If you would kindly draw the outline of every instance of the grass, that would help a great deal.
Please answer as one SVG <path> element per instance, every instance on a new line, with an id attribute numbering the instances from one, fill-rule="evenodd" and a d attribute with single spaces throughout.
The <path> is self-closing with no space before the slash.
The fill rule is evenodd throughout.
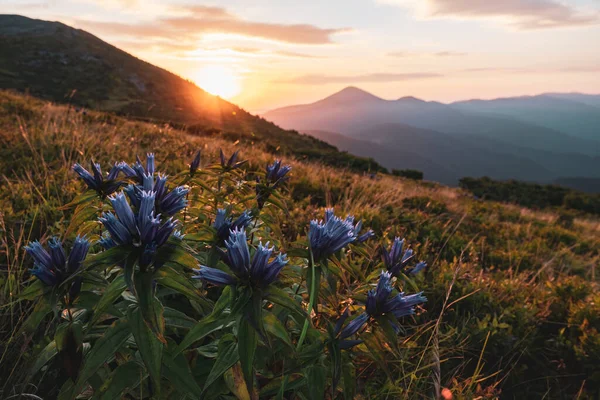
<path id="1" fill-rule="evenodd" d="M 308 220 L 321 217 L 324 206 L 334 206 L 338 214 L 353 213 L 382 238 L 404 237 L 430 266 L 415 282 L 430 300 L 412 321 L 406 321 L 405 332 L 399 336 L 399 346 L 384 355 L 356 355 L 361 366 L 356 377 L 361 398 L 431 398 L 446 388 L 457 398 L 594 398 L 600 392 L 600 294 L 596 266 L 600 257 L 600 223 L 596 217 L 581 214 L 569 222 L 560 218 L 560 212 L 531 210 L 515 206 L 476 200 L 466 192 L 427 182 L 419 182 L 386 175 L 366 176 L 286 154 L 284 160 L 294 166 L 289 186 L 288 214 L 278 215 L 283 249 L 306 229 Z M 75 162 L 87 162 L 92 158 L 105 166 L 116 160 L 130 160 L 149 151 L 155 151 L 159 166 L 171 173 L 184 169 L 197 149 L 202 149 L 203 165 L 216 160 L 220 148 L 227 154 L 239 149 L 243 159 L 249 159 L 250 168 L 261 168 L 278 153 L 262 141 L 237 143 L 222 131 L 207 138 L 162 125 L 130 120 L 96 112 L 83 113 L 29 97 L 0 92 L 0 331 L 0 391 L 5 398 L 17 392 L 43 393 L 48 383 L 38 375 L 29 381 L 26 370 L 39 353 L 46 333 L 41 325 L 34 335 L 16 335 L 25 317 L 31 312 L 32 303 L 16 300 L 26 286 L 31 260 L 24 258 L 23 246 L 28 241 L 66 232 L 72 212 L 61 207 L 81 192 L 81 187 L 70 167 Z M 369 250 L 375 261 L 376 247 Z"/>

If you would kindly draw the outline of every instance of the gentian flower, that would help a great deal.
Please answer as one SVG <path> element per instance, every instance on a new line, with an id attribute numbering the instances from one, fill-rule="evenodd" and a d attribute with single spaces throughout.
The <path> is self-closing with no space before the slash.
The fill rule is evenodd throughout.
<path id="1" fill-rule="evenodd" d="M 368 229 L 364 234 L 359 234 L 362 228 L 362 221 L 360 221 L 355 225 L 354 230 L 354 232 L 356 236 L 356 242 L 361 243 L 363 243 L 367 240 L 375 236 L 375 234 L 373 230 L 372 229 Z"/>
<path id="2" fill-rule="evenodd" d="M 145 168 L 139 158 L 133 167 L 124 168 L 125 172 L 127 176 L 136 178 L 139 183 L 127 185 L 124 190 L 134 207 L 140 207 L 142 195 L 142 191 L 153 191 L 155 194 L 155 206 L 156 212 L 168 215 L 174 215 L 183 209 L 187 206 L 187 201 L 186 196 L 190 189 L 185 186 L 179 186 L 170 191 L 167 186 L 168 176 L 159 173 L 154 177 L 155 167 L 155 158 L 153 153 L 148 153 Z"/>
<path id="3" fill-rule="evenodd" d="M 414 258 L 414 253 L 412 249 L 408 249 L 403 252 L 404 240 L 402 240 L 398 237 L 396 237 L 391 246 L 389 252 L 382 248 L 382 252 L 384 263 L 388 271 L 392 276 L 396 276 L 407 267 L 408 263 Z M 420 262 L 410 271 L 412 275 L 417 273 L 427 266 L 425 262 Z"/>
<path id="4" fill-rule="evenodd" d="M 288 174 L 292 168 L 288 165 L 281 165 L 281 160 L 275 160 L 273 164 L 267 165 L 266 170 L 266 175 L 265 177 L 267 184 L 272 185 L 273 188 L 277 186 L 284 181 L 288 179 L 287 173 Z"/>
<path id="5" fill-rule="evenodd" d="M 226 158 L 221 148 L 220 150 L 220 163 L 222 168 L 228 170 L 232 170 L 238 168 L 245 163 L 247 162 L 245 161 L 236 162 L 238 157 L 239 151 L 234 152 L 227 162 Z"/>
<path id="6" fill-rule="evenodd" d="M 165 244 L 170 236 L 174 233 L 177 223 L 172 217 L 162 222 L 159 214 L 155 215 L 156 192 L 141 190 L 141 197 L 137 213 L 134 213 L 123 192 L 118 193 L 109 198 L 116 213 L 108 212 L 103 213 L 100 220 L 110 234 L 110 238 L 101 239 L 100 244 L 107 249 L 115 245 L 132 245 L 143 249 L 139 264 L 145 267 L 151 262 L 152 256 L 158 248 Z"/>
<path id="7" fill-rule="evenodd" d="M 345 247 L 356 240 L 356 236 L 353 224 L 353 217 L 349 216 L 344 220 L 334 215 L 333 209 L 326 209 L 324 221 L 312 220 L 310 224 L 308 236 L 311 250 L 315 260 L 319 260 L 323 259 Z"/>
<path id="8" fill-rule="evenodd" d="M 218 209 L 215 220 L 213 226 L 217 231 L 217 236 L 221 243 L 226 241 L 229 237 L 232 229 L 245 230 L 250 224 L 252 219 L 251 212 L 246 209 L 234 222 L 232 217 L 227 217 L 227 209 Z"/>
<path id="9" fill-rule="evenodd" d="M 334 215 L 334 211 L 330 208 L 325 211 L 325 216 L 323 221 L 312 220 L 310 224 L 308 236 L 312 253 L 315 260 L 319 260 L 323 259 L 345 247 L 349 244 L 356 241 L 363 242 L 375 234 L 370 230 L 364 234 L 359 236 L 358 234 L 362 227 L 362 223 L 360 221 L 354 226 L 354 217 L 349 215 L 344 220 Z"/>
<path id="10" fill-rule="evenodd" d="M 415 310 L 415 306 L 423 303 L 428 300 L 421 293 L 406 295 L 402 292 L 394 296 L 390 297 L 393 290 L 391 283 L 392 275 L 388 272 L 382 270 L 376 289 L 368 292 L 366 304 L 366 311 L 358 317 L 351 321 L 340 333 L 340 338 L 345 338 L 357 333 L 370 318 L 375 318 L 386 315 L 391 315 L 395 318 L 389 320 L 393 329 L 398 333 L 400 328 L 394 320 L 401 317 L 414 314 Z"/>
<path id="11" fill-rule="evenodd" d="M 259 244 L 254 255 L 251 259 L 246 236 L 246 232 L 243 230 L 234 229 L 225 243 L 227 251 L 224 255 L 224 260 L 234 274 L 234 276 L 218 269 L 204 266 L 200 266 L 200 269 L 194 270 L 197 274 L 193 278 L 198 279 L 202 279 L 216 285 L 232 285 L 240 282 L 256 288 L 265 288 L 270 284 L 275 281 L 280 271 L 288 262 L 286 254 L 280 254 L 272 259 L 273 247 L 269 248 L 269 242 L 265 245 Z"/>
<path id="12" fill-rule="evenodd" d="M 92 173 L 91 173 L 78 163 L 75 163 L 72 168 L 81 178 L 85 182 L 89 189 L 96 191 L 102 197 L 107 196 L 113 193 L 121 186 L 121 182 L 114 181 L 117 179 L 118 175 L 123 169 L 123 163 L 115 163 L 105 178 L 98 163 L 91 161 L 91 165 Z"/>
<path id="13" fill-rule="evenodd" d="M 357 345 L 363 342 L 362 340 L 343 340 L 349 337 L 356 333 L 364 324 L 368 320 L 368 316 L 364 313 L 360 315 L 351 321 L 346 327 L 347 328 L 341 329 L 344 323 L 350 315 L 347 307 L 340 317 L 337 321 L 333 331 L 334 335 L 340 339 L 339 345 L 341 349 L 348 349 Z"/>
<path id="14" fill-rule="evenodd" d="M 195 173 L 198 169 L 200 164 L 201 158 L 201 152 L 202 151 L 198 150 L 195 156 L 190 165 L 190 175 L 194 175 Z"/>
<path id="15" fill-rule="evenodd" d="M 56 286 L 60 284 L 67 278 L 75 273 L 80 267 L 88 252 L 90 245 L 89 241 L 84 237 L 77 236 L 70 253 L 67 259 L 62 243 L 56 237 L 49 240 L 49 253 L 38 241 L 30 242 L 25 248 L 26 252 L 34 258 L 34 267 L 30 272 L 47 286 Z"/>
<path id="16" fill-rule="evenodd" d="M 287 165 L 282 166 L 280 160 L 275 160 L 273 164 L 267 165 L 266 170 L 265 181 L 261 183 L 260 178 L 257 178 L 256 193 L 259 210 L 263 208 L 266 201 L 270 196 L 272 191 L 276 189 L 283 182 L 288 179 L 287 175 L 291 169 L 291 166 Z"/>

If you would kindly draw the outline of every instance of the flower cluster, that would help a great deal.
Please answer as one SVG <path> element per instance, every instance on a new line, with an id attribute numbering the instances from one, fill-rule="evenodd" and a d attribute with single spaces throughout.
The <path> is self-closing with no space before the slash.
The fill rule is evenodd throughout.
<path id="1" fill-rule="evenodd" d="M 141 199 L 135 214 L 122 191 L 109 198 L 116 213 L 104 212 L 100 220 L 110 234 L 110 238 L 101 239 L 101 245 L 106 248 L 116 245 L 132 245 L 143 250 L 140 260 L 141 266 L 146 267 L 152 262 L 152 257 L 158 248 L 162 246 L 174 232 L 177 224 L 172 217 L 161 223 L 161 214 L 155 215 L 155 202 L 156 192 L 142 190 Z"/>
<path id="2" fill-rule="evenodd" d="M 280 184 L 289 178 L 287 175 L 291 170 L 291 166 L 287 165 L 282 165 L 280 160 L 275 160 L 273 164 L 267 165 L 266 170 L 266 174 L 265 179 L 268 185 L 275 188 Z"/>
<path id="3" fill-rule="evenodd" d="M 30 242 L 25 248 L 26 252 L 34 259 L 34 267 L 30 272 L 47 286 L 56 286 L 60 284 L 67 278 L 75 273 L 80 267 L 88 252 L 91 243 L 84 237 L 77 236 L 70 253 L 68 259 L 61 241 L 57 238 L 51 238 L 48 243 L 49 247 L 49 253 L 38 241 Z"/>
<path id="4" fill-rule="evenodd" d="M 141 205 L 143 191 L 154 192 L 155 204 L 156 213 L 160 213 L 172 216 L 187 206 L 187 201 L 186 196 L 190 189 L 185 186 L 180 186 L 176 187 L 172 190 L 168 189 L 167 184 L 168 176 L 158 173 L 155 178 L 155 167 L 154 154 L 148 153 L 145 168 L 139 158 L 134 166 L 125 168 L 126 176 L 135 178 L 139 184 L 129 184 L 124 190 L 131 202 L 133 206 L 139 208 Z"/>
<path id="5" fill-rule="evenodd" d="M 215 220 L 213 226 L 217 231 L 217 236 L 220 243 L 224 242 L 230 237 L 230 233 L 232 229 L 241 230 L 245 230 L 249 225 L 252 219 L 250 211 L 245 211 L 234 221 L 232 217 L 227 217 L 227 209 L 218 209 Z"/>
<path id="6" fill-rule="evenodd" d="M 421 293 L 406 295 L 402 292 L 390 297 L 393 290 L 391 283 L 392 275 L 388 272 L 382 270 L 376 289 L 368 292 L 366 304 L 366 311 L 350 322 L 347 327 L 342 330 L 340 334 L 340 338 L 346 338 L 358 332 L 362 327 L 371 317 L 376 318 L 385 315 L 390 315 L 397 319 L 401 317 L 414 314 L 415 310 L 415 306 L 428 301 Z M 394 319 L 390 319 L 391 326 L 397 333 L 400 329 Z"/>
<path id="7" fill-rule="evenodd" d="M 347 216 L 345 220 L 334 215 L 333 209 L 326 209 L 324 220 L 320 221 L 316 220 L 311 220 L 308 235 L 311 250 L 315 260 L 319 260 L 323 259 L 347 246 L 349 244 L 355 242 L 363 242 L 374 236 L 373 230 L 368 230 L 365 234 L 359 235 L 362 225 L 360 221 L 354 225 L 354 216 Z"/>
<path id="8" fill-rule="evenodd" d="M 286 254 L 280 254 L 272 259 L 273 247 L 269 248 L 269 242 L 265 245 L 259 244 L 254 255 L 251 260 L 245 230 L 233 229 L 225 244 L 227 250 L 224 256 L 224 260 L 235 276 L 233 276 L 221 270 L 200 265 L 200 269 L 194 271 L 198 274 L 192 277 L 204 280 L 216 285 L 232 285 L 238 282 L 242 282 L 256 288 L 264 288 L 275 281 L 280 271 L 288 262 Z"/>
<path id="9" fill-rule="evenodd" d="M 125 162 L 115 163 L 105 178 L 101 170 L 100 164 L 91 161 L 91 167 L 92 173 L 76 162 L 72 168 L 81 178 L 85 182 L 89 189 L 96 191 L 100 196 L 105 197 L 115 192 L 120 187 L 122 183 L 116 180 L 120 172 L 126 172 L 130 167 Z"/>
<path id="10" fill-rule="evenodd" d="M 266 170 L 265 178 L 264 182 L 261 182 L 260 178 L 257 178 L 256 193 L 258 205 L 258 209 L 262 209 L 267 200 L 275 189 L 289 178 L 287 175 L 291 170 L 291 166 L 287 165 L 282 165 L 280 160 L 275 160 L 273 164 L 267 165 Z"/>
<path id="11" fill-rule="evenodd" d="M 241 166 L 247 162 L 243 161 L 237 162 L 238 154 L 239 156 L 239 151 L 234 152 L 231 157 L 227 160 L 221 148 L 220 153 L 220 163 L 222 168 L 226 170 L 231 170 L 239 168 Z"/>
<path id="12" fill-rule="evenodd" d="M 383 260 L 388 272 L 393 276 L 397 276 L 400 272 L 405 270 L 409 262 L 411 262 L 414 257 L 414 253 L 412 249 L 408 249 L 403 252 L 404 240 L 402 240 L 398 237 L 396 237 L 391 246 L 389 252 L 382 248 Z M 411 274 L 415 274 L 419 272 L 428 265 L 424 262 L 418 262 L 410 271 Z"/>

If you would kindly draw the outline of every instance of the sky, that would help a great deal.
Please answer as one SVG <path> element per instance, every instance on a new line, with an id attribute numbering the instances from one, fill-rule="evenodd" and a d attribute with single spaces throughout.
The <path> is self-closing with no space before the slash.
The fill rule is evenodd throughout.
<path id="1" fill-rule="evenodd" d="M 327 0 L 232 0 L 228 1 L 154 0 L 0 0 L 0 13 L 19 14 L 34 18 L 57 21 L 88 31 L 102 39 L 138 57 L 193 81 L 209 92 L 219 95 L 251 111 L 260 112 L 287 105 L 313 102 L 349 86 L 356 86 L 388 100 L 408 96 L 445 102 L 475 98 L 492 98 L 555 92 L 600 93 L 600 0 Z"/>

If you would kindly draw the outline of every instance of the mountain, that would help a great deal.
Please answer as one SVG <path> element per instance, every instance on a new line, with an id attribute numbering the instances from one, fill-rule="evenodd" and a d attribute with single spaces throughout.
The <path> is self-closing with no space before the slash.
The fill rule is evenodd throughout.
<path id="1" fill-rule="evenodd" d="M 456 184 L 458 178 L 456 173 L 445 166 L 408 149 L 403 149 L 397 146 L 385 146 L 365 140 L 356 139 L 337 133 L 331 132 L 314 130 L 316 131 L 304 131 L 308 134 L 333 145 L 341 150 L 350 152 L 358 156 L 376 158 L 380 164 L 389 169 L 407 169 L 411 168 L 418 169 L 424 173 L 424 179 L 429 180 L 436 181 L 448 184 Z"/>
<path id="2" fill-rule="evenodd" d="M 283 153 L 292 153 L 302 158 L 319 159 L 331 164 L 361 169 L 381 169 L 371 160 L 363 160 L 338 151 L 335 147 L 311 137 L 282 129 L 274 124 L 251 114 L 231 103 L 210 94 L 188 81 L 170 72 L 143 61 L 103 41 L 89 33 L 60 23 L 32 19 L 16 15 L 0 15 L 0 89 L 10 89 L 29 93 L 40 98 L 144 119 L 162 123 L 171 123 L 179 127 L 186 127 L 196 134 L 213 134 L 215 129 L 227 138 L 252 143 L 258 141 L 272 152 Z"/>
<path id="3" fill-rule="evenodd" d="M 346 150 L 374 158 L 388 168 L 409 168 L 422 169 L 426 178 L 452 184 L 463 176 L 479 176 L 488 175 L 497 179 L 517 179 L 540 182 L 550 182 L 561 177 L 600 178 L 600 141 L 577 137 L 553 128 L 542 126 L 507 115 L 497 113 L 473 111 L 473 107 L 459 104 L 449 105 L 437 102 L 425 101 L 412 97 L 404 97 L 394 100 L 386 100 L 354 87 L 350 87 L 314 103 L 281 108 L 266 113 L 264 117 L 286 128 L 294 128 L 308 133 Z M 548 96 L 537 101 L 538 106 L 571 103 L 571 114 L 576 115 L 577 103 Z M 592 106 L 581 104 L 581 115 L 586 114 L 592 125 L 599 127 L 593 120 Z M 395 158 L 390 153 L 402 149 L 402 155 Z M 359 139 L 359 144 L 348 139 Z M 412 165 L 405 160 L 414 160 Z"/>
<path id="4" fill-rule="evenodd" d="M 551 172 L 531 160 L 512 155 L 496 153 L 469 143 L 461 141 L 443 133 L 421 129 L 399 124 L 383 124 L 365 132 L 357 139 L 326 131 L 306 131 L 304 132 L 332 144 L 339 148 L 364 157 L 373 157 L 387 169 L 416 169 L 422 171 L 425 179 L 437 181 L 449 185 L 456 185 L 462 176 L 487 176 L 497 179 L 507 179 L 519 174 L 523 180 L 534 181 L 544 181 L 553 176 Z"/>
<path id="5" fill-rule="evenodd" d="M 472 100 L 453 103 L 450 106 L 463 112 L 485 115 L 507 116 L 518 120 L 556 130 L 576 137 L 600 142 L 600 105 L 592 106 L 594 96 L 571 94 L 573 95 L 545 95 L 505 98 L 490 100 Z"/>
<path id="6" fill-rule="evenodd" d="M 600 107 L 600 94 L 586 94 L 578 93 L 572 92 L 574 93 L 547 93 L 543 95 L 562 99 L 569 100 L 585 104 L 596 107 Z"/>
<path id="7" fill-rule="evenodd" d="M 377 125 L 387 123 L 398 123 L 418 128 L 450 133 L 457 137 L 464 135 L 475 135 L 518 146 L 554 152 L 568 152 L 592 155 L 600 154 L 600 142 L 575 137 L 558 130 L 536 125 L 505 116 L 487 115 L 480 113 L 464 112 L 448 105 L 437 102 L 429 102 L 410 97 L 403 97 L 396 100 L 384 100 L 355 88 L 346 88 L 340 92 L 314 103 L 280 108 L 265 113 L 264 117 L 285 128 L 301 130 L 322 130 L 341 133 L 353 137 Z"/>

